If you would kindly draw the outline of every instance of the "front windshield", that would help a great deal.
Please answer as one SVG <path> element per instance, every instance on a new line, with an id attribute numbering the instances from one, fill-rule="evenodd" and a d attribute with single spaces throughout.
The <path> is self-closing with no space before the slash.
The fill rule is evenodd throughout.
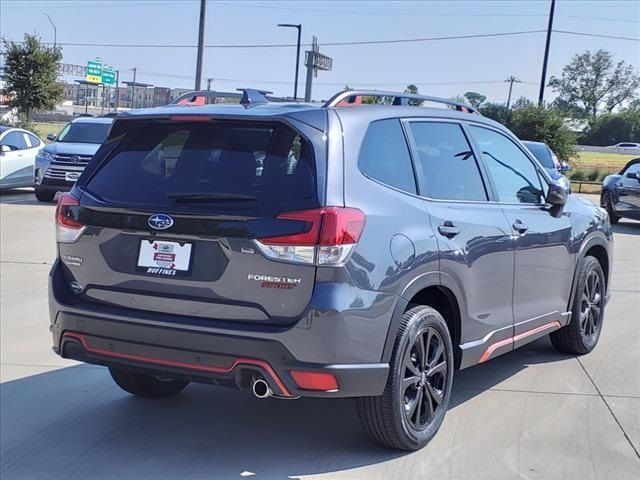
<path id="1" fill-rule="evenodd" d="M 111 124 L 109 123 L 87 123 L 80 122 L 76 123 L 69 123 L 61 132 L 57 140 L 58 142 L 71 143 L 78 143 L 101 144 L 105 141 Z"/>
<path id="2" fill-rule="evenodd" d="M 551 152 L 547 146 L 543 144 L 525 142 L 525 144 L 528 149 L 545 168 L 555 168 L 555 166 Z"/>

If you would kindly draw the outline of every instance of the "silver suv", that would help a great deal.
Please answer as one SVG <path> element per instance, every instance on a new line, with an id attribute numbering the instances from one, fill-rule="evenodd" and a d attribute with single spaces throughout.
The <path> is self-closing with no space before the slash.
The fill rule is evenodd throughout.
<path id="1" fill-rule="evenodd" d="M 39 151 L 35 159 L 34 178 L 35 193 L 37 200 L 45 202 L 52 202 L 57 191 L 69 191 L 101 144 L 106 140 L 113 118 L 104 118 L 80 117 L 72 121 L 63 128 L 59 135 L 50 134 L 47 139 L 52 142 Z"/>

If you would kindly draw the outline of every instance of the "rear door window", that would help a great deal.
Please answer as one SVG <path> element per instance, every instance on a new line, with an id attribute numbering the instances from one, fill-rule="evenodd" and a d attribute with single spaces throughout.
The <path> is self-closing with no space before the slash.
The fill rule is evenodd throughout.
<path id="1" fill-rule="evenodd" d="M 419 179 L 421 190 L 428 198 L 444 200 L 475 201 L 487 201 L 487 196 L 483 181 L 476 159 L 460 125 L 452 123 L 428 122 L 410 122 L 410 128 L 415 145 L 415 154 L 418 165 Z"/>
<path id="2" fill-rule="evenodd" d="M 214 203 L 217 210 L 226 208 L 257 209 L 265 206 L 290 210 L 309 208 L 318 206 L 311 144 L 298 133 L 281 123 L 207 122 L 131 121 L 120 144 L 87 183 L 86 189 L 103 200 L 132 205 L 144 205 L 167 208 L 180 208 L 186 205 L 191 209 L 210 209 Z"/>

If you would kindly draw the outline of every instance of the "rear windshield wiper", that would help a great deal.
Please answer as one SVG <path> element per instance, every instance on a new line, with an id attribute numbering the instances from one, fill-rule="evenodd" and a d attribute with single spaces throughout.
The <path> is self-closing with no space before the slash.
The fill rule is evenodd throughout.
<path id="1" fill-rule="evenodd" d="M 219 202 L 224 201 L 254 201 L 258 199 L 253 196 L 241 194 L 229 193 L 196 192 L 173 192 L 166 194 L 168 198 L 177 202 L 186 202 L 209 201 Z"/>

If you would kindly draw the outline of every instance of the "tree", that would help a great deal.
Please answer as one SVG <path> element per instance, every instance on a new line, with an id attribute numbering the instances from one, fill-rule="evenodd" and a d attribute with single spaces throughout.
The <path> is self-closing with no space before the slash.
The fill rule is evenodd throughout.
<path id="1" fill-rule="evenodd" d="M 470 92 L 465 92 L 464 97 L 468 102 L 470 105 L 476 109 L 480 108 L 481 104 L 485 101 L 487 97 L 486 96 L 479 93 L 470 91 Z"/>
<path id="2" fill-rule="evenodd" d="M 500 123 L 508 128 L 511 124 L 513 112 L 510 108 L 506 107 L 506 105 L 497 103 L 486 103 L 481 106 L 479 110 L 482 115 L 492 119 Z"/>
<path id="3" fill-rule="evenodd" d="M 640 110 L 633 110 L 629 110 L 618 114 L 603 114 L 593 121 L 590 124 L 582 139 L 581 143 L 586 145 L 603 146 L 608 146 L 623 142 L 636 142 L 640 143 Z"/>
<path id="4" fill-rule="evenodd" d="M 61 48 L 57 47 L 48 47 L 42 44 L 39 37 L 35 35 L 26 34 L 22 43 L 10 42 L 3 38 L 3 42 L 5 50 L 5 68 L 6 92 L 13 92 L 12 106 L 17 107 L 19 112 L 25 115 L 28 122 L 32 110 L 51 109 L 62 100 L 63 88 L 57 81 L 58 66 L 62 58 Z"/>
<path id="5" fill-rule="evenodd" d="M 509 126 L 510 129 L 519 139 L 543 142 L 547 144 L 558 156 L 562 160 L 568 160 L 577 156 L 574 146 L 576 145 L 576 137 L 564 123 L 562 114 L 557 110 L 543 107 L 533 106 L 524 106 L 514 109 L 512 120 Z"/>
<path id="6" fill-rule="evenodd" d="M 635 99 L 640 85 L 640 77 L 631 66 L 622 61 L 615 64 L 610 52 L 601 49 L 594 53 L 586 50 L 583 54 L 575 55 L 570 63 L 563 68 L 562 73 L 559 77 L 552 76 L 548 85 L 558 94 L 559 100 L 569 106 L 577 107 L 586 111 L 590 117 L 594 118 L 603 111 L 610 113 L 616 108 Z"/>
<path id="7" fill-rule="evenodd" d="M 419 94 L 419 91 L 417 86 L 413 84 L 409 84 L 404 91 L 404 93 L 413 94 Z M 408 101 L 409 105 L 416 106 L 421 106 L 423 103 L 423 101 L 414 99 L 411 99 Z"/>

